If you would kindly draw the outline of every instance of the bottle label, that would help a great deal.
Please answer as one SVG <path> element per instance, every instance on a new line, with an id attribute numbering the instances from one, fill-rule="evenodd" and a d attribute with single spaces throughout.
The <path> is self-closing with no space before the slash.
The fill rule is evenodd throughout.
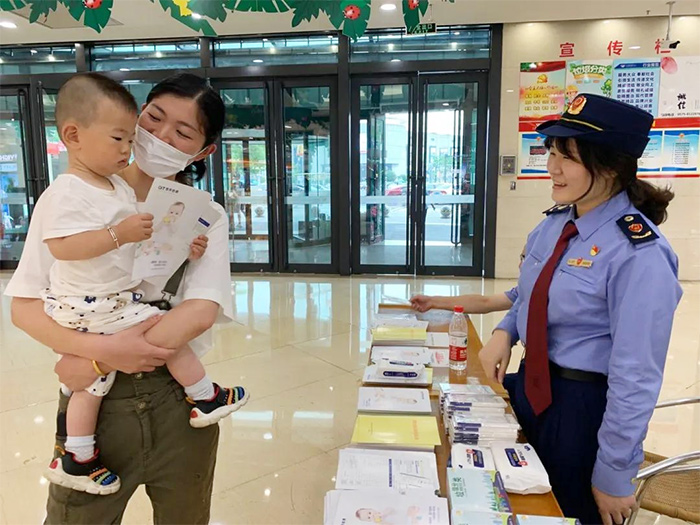
<path id="1" fill-rule="evenodd" d="M 450 356 L 451 361 L 467 361 L 467 336 L 458 336 L 450 335 L 449 340 L 450 344 L 449 348 Z"/>

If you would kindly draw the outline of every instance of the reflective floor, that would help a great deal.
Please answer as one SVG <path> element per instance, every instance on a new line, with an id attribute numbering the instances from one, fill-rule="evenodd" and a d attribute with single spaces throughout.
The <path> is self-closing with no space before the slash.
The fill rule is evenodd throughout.
<path id="1" fill-rule="evenodd" d="M 324 492 L 333 488 L 338 448 L 348 444 L 354 422 L 357 388 L 369 351 L 368 328 L 370 317 L 383 295 L 405 297 L 421 291 L 429 294 L 492 293 L 509 289 L 513 283 L 506 280 L 363 278 L 234 275 L 231 289 L 236 321 L 217 328 L 216 347 L 205 359 L 210 377 L 225 384 L 241 383 L 249 388 L 253 397 L 246 407 L 223 423 L 212 507 L 212 523 L 261 524 L 321 523 Z M 52 372 L 54 355 L 10 325 L 9 301 L 3 297 L 0 308 L 0 524 L 37 524 L 43 519 L 47 485 L 41 474 L 51 455 L 58 384 Z M 700 283 L 683 283 L 685 294 L 676 317 L 661 399 L 669 399 L 700 394 Z M 652 421 L 645 448 L 666 456 L 700 448 L 700 407 L 687 406 L 659 411 Z M 143 491 L 139 491 L 126 511 L 125 524 L 150 523 L 150 505 Z M 472 318 L 482 338 L 487 337 L 503 314 L 491 314 Z M 683 523 L 644 512 L 638 523 Z M 0 272 L 0 289 L 4 289 L 10 274 Z"/>

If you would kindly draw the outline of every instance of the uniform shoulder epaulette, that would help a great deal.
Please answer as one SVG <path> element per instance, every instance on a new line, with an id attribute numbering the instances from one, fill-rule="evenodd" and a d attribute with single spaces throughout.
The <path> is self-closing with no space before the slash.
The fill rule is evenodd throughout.
<path id="1" fill-rule="evenodd" d="M 567 205 L 556 205 L 542 212 L 548 216 L 554 214 L 563 212 L 567 211 L 571 209 L 571 205 Z"/>
<path id="2" fill-rule="evenodd" d="M 654 231 L 640 214 L 627 214 L 616 221 L 617 224 L 631 243 L 635 245 L 651 241 L 658 238 L 658 234 Z"/>

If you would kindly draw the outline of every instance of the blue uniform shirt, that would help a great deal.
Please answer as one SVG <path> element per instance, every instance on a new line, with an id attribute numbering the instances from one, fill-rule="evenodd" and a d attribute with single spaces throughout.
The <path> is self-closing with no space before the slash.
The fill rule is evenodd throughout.
<path id="1" fill-rule="evenodd" d="M 512 289 L 505 292 L 504 293 L 507 297 L 512 303 L 515 303 L 518 297 L 518 287 L 516 286 L 512 288 Z"/>
<path id="2" fill-rule="evenodd" d="M 529 302 L 534 284 L 552 252 L 566 222 L 573 219 L 579 232 L 570 242 L 554 274 L 549 293 L 548 318 L 548 348 L 550 360 L 563 367 L 602 373 L 608 376 L 607 406 L 598 436 L 599 447 L 592 482 L 597 489 L 614 496 L 627 496 L 634 492 L 633 480 L 643 459 L 642 444 L 660 391 L 674 313 L 682 294 L 677 278 L 678 260 L 668 242 L 648 219 L 643 218 L 645 228 L 656 233 L 658 238 L 634 245 L 616 222 L 639 212 L 631 203 L 626 192 L 622 192 L 576 220 L 573 209 L 549 215 L 530 234 L 518 284 L 519 297 L 497 329 L 509 331 L 513 345 L 519 339 L 527 342 L 526 332 Z"/>

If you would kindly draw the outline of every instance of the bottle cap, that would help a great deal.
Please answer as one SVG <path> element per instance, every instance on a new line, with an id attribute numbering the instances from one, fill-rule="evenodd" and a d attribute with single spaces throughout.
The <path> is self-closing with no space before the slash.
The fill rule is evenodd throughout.
<path id="1" fill-rule="evenodd" d="M 458 305 L 454 307 L 454 312 L 457 313 L 463 313 L 464 311 L 464 307 L 460 305 Z"/>

